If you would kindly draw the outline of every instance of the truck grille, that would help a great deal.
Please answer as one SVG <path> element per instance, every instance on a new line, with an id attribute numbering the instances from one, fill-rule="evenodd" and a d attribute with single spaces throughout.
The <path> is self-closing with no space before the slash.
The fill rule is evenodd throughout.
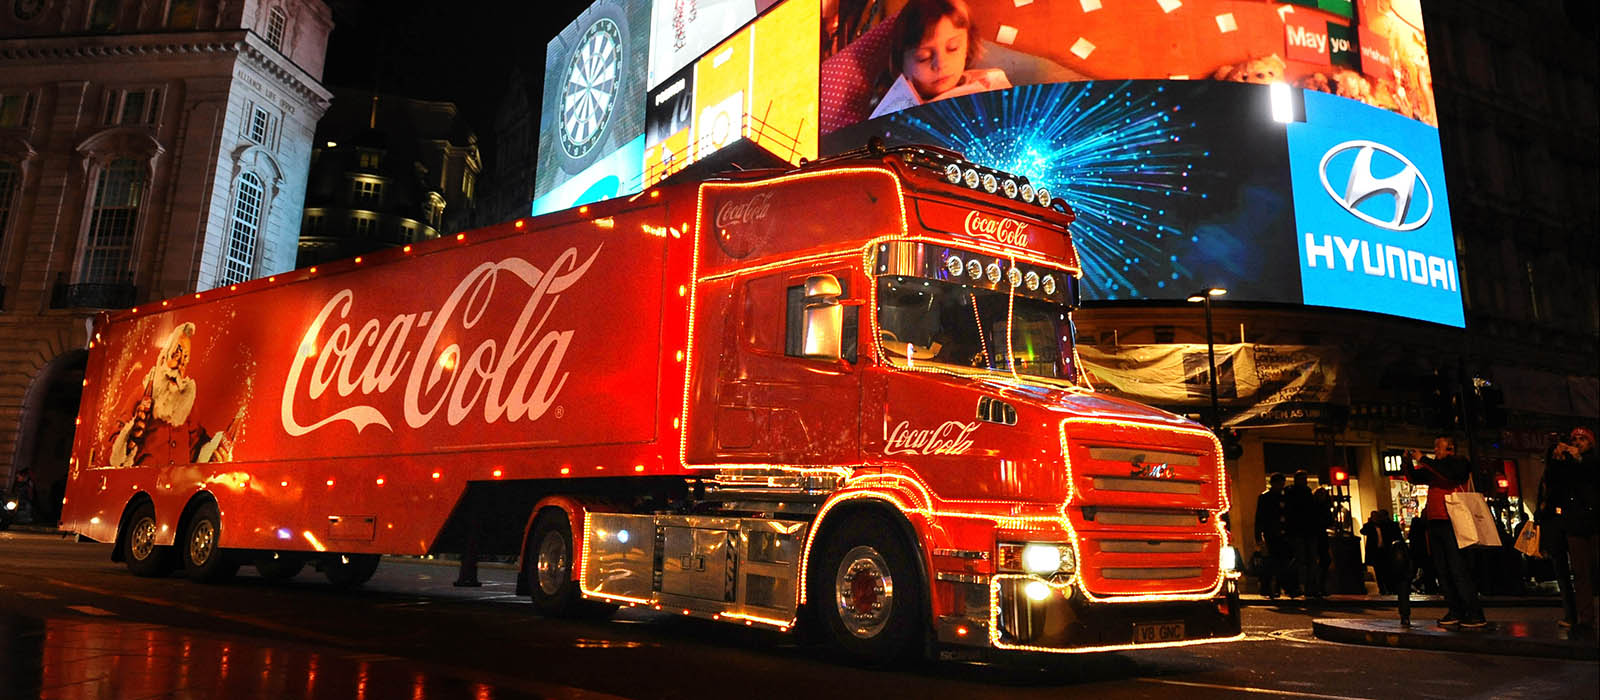
<path id="1" fill-rule="evenodd" d="M 1098 421 L 1078 425 L 1069 419 L 1063 426 L 1065 455 L 1074 492 L 1067 512 L 1078 537 L 1081 582 L 1090 593 L 1105 597 L 1204 593 L 1216 585 L 1223 539 L 1214 513 L 1227 501 L 1214 440 L 1206 431 Z"/>

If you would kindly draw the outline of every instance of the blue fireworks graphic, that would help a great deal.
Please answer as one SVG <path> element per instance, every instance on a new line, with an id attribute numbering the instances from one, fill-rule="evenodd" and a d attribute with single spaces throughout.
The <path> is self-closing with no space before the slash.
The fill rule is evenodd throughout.
<path id="1" fill-rule="evenodd" d="M 1220 175 L 1206 168 L 1211 152 L 1188 144 L 1185 138 L 1197 126 L 1159 80 L 1036 85 L 940 101 L 891 116 L 886 126 L 891 141 L 932 143 L 962 152 L 973 162 L 1026 177 L 1067 201 L 1077 215 L 1071 230 L 1085 271 L 1085 295 L 1101 299 L 1179 297 L 1201 283 L 1181 253 L 1199 244 L 1197 232 L 1178 227 L 1194 218 L 1181 212 L 1208 197 L 1206 184 Z"/>

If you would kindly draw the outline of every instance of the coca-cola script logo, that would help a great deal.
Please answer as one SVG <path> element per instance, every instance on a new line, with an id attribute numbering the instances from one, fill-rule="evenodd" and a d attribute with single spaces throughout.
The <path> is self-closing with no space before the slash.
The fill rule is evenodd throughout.
<path id="1" fill-rule="evenodd" d="M 559 297 L 581 279 L 599 254 L 599 247 L 580 263 L 577 248 L 568 248 L 545 271 L 516 256 L 476 266 L 455 286 L 438 310 L 399 314 L 387 319 L 348 320 L 356 304 L 355 291 L 346 288 L 329 299 L 302 336 L 282 393 L 281 422 L 289 436 L 302 436 L 341 420 L 353 424 L 358 432 L 375 423 L 393 431 L 390 417 L 369 402 L 389 391 L 404 376 L 404 421 L 413 429 L 428 425 L 443 410 L 448 424 L 456 425 L 477 411 L 486 423 L 539 419 L 553 403 L 568 378 L 561 365 L 575 330 L 546 327 Z M 505 325 L 504 336 L 486 338 L 468 350 L 454 342 L 441 346 L 441 338 L 462 336 L 482 322 L 491 330 L 509 315 L 484 313 L 493 306 L 520 304 L 515 321 Z M 318 400 L 332 388 L 341 399 L 354 397 L 354 404 L 321 416 L 295 416 L 297 399 Z"/>
<path id="2" fill-rule="evenodd" d="M 993 216 L 974 210 L 969 212 L 965 220 L 965 232 L 970 236 L 985 238 L 1007 245 L 1019 247 L 1027 247 L 1031 237 L 1028 231 L 1029 225 L 1013 219 Z"/>
<path id="3" fill-rule="evenodd" d="M 925 429 L 912 429 L 908 421 L 902 421 L 886 437 L 885 454 L 932 455 L 963 455 L 973 446 L 973 441 L 968 438 L 979 428 L 979 422 L 948 421 L 935 428 Z"/>
<path id="4" fill-rule="evenodd" d="M 724 202 L 718 206 L 715 219 L 715 226 L 720 229 L 736 226 L 752 224 L 766 218 L 770 212 L 773 194 L 769 192 L 760 192 L 744 200 L 732 200 Z"/>

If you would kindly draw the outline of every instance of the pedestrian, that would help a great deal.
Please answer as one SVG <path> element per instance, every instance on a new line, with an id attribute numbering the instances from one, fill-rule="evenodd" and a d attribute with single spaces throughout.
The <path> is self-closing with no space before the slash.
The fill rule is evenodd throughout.
<path id="1" fill-rule="evenodd" d="M 1555 506 L 1555 516 L 1566 536 L 1567 552 L 1573 576 L 1575 619 L 1572 631 L 1574 635 L 1594 636 L 1596 628 L 1596 580 L 1600 563 L 1600 540 L 1596 535 L 1600 528 L 1597 515 L 1600 498 L 1597 494 L 1597 464 L 1594 432 L 1587 428 L 1577 427 L 1552 449 L 1546 468 L 1552 494 L 1560 497 Z"/>
<path id="2" fill-rule="evenodd" d="M 15 522 L 21 524 L 32 523 L 34 519 L 36 496 L 36 489 L 32 477 L 31 469 L 26 466 L 17 471 L 14 477 L 11 492 L 18 502 L 17 511 L 14 517 Z"/>
<path id="3" fill-rule="evenodd" d="M 1557 513 L 1567 511 L 1566 503 L 1570 496 L 1570 491 L 1566 489 L 1552 489 L 1560 477 L 1553 480 L 1549 466 L 1554 460 L 1555 450 L 1563 443 L 1559 433 L 1553 433 L 1548 446 L 1545 459 L 1547 467 L 1539 483 L 1535 508 L 1534 520 L 1538 527 L 1540 551 L 1550 562 L 1562 601 L 1563 617 L 1557 624 L 1569 628 L 1576 623 L 1576 602 L 1568 553 L 1568 543 L 1563 519 Z"/>
<path id="4" fill-rule="evenodd" d="M 1446 505 L 1446 497 L 1451 493 L 1468 491 L 1471 474 L 1470 462 L 1456 454 L 1455 438 L 1442 436 L 1435 439 L 1433 457 L 1425 457 L 1416 449 L 1408 450 L 1403 467 L 1409 481 L 1429 486 L 1424 512 L 1426 520 L 1428 547 L 1432 556 L 1439 584 L 1448 606 L 1448 613 L 1437 621 L 1441 627 L 1483 628 L 1487 625 L 1477 593 L 1477 586 L 1463 553 L 1458 546 Z"/>
<path id="5" fill-rule="evenodd" d="M 1287 534 L 1288 510 L 1285 490 L 1286 480 L 1282 473 L 1274 473 L 1269 478 L 1269 488 L 1258 496 L 1254 523 L 1255 535 L 1258 551 L 1266 551 L 1257 572 L 1261 593 L 1268 598 L 1277 598 L 1279 589 L 1284 587 L 1291 551 Z"/>
<path id="6" fill-rule="evenodd" d="M 1408 536 L 1409 558 L 1416 570 L 1415 583 L 1416 592 L 1424 594 L 1435 594 L 1438 590 L 1437 577 L 1430 551 L 1428 547 L 1426 519 L 1421 515 L 1414 516 L 1408 526 Z"/>
<path id="7" fill-rule="evenodd" d="M 1293 553 L 1295 573 L 1299 584 L 1307 597 L 1322 597 L 1325 593 L 1321 574 L 1323 569 L 1321 550 L 1328 522 L 1331 518 L 1328 508 L 1315 495 L 1309 487 L 1307 470 L 1295 471 L 1293 483 L 1286 492 L 1289 512 L 1288 523 L 1288 535 Z"/>
<path id="8" fill-rule="evenodd" d="M 1386 509 L 1372 510 L 1360 533 L 1365 537 L 1364 547 L 1367 564 L 1372 567 L 1375 581 L 1381 595 L 1388 595 L 1394 590 L 1392 558 L 1389 547 L 1402 539 L 1397 524 Z"/>

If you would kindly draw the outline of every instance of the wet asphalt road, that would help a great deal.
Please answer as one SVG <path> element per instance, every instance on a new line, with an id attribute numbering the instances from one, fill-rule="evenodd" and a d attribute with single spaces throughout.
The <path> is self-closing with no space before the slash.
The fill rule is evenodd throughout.
<path id="1" fill-rule="evenodd" d="M 1338 645 L 1311 637 L 1312 617 L 1393 616 L 1392 608 L 1303 610 L 1296 605 L 1246 608 L 1247 642 L 1186 648 L 1051 658 L 1047 662 L 1004 666 L 937 662 L 887 671 L 855 668 L 786 635 L 632 610 L 603 623 L 545 620 L 512 593 L 513 571 L 484 567 L 481 588 L 454 588 L 455 567 L 387 559 L 372 582 L 357 591 L 336 591 L 311 569 L 285 584 L 267 583 L 248 567 L 229 585 L 201 585 L 180 578 L 139 579 L 108 559 L 109 546 L 38 534 L 0 533 L 0 698 L 473 698 L 609 697 L 650 698 L 790 697 L 1129 698 L 1164 697 L 1351 698 L 1593 698 L 1600 694 L 1600 667 L 1597 663 Z M 1560 614 L 1555 608 L 1491 608 L 1491 621 L 1544 620 Z"/>

